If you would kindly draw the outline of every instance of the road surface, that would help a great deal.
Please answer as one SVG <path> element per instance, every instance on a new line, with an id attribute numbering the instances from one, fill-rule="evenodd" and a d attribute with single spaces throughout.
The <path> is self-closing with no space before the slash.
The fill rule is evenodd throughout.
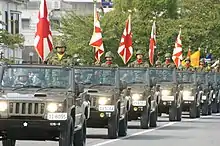
<path id="1" fill-rule="evenodd" d="M 158 128 L 143 130 L 138 127 L 139 123 L 135 121 L 129 122 L 128 136 L 122 138 L 110 140 L 106 138 L 107 129 L 94 129 L 90 128 L 87 133 L 88 135 L 87 142 L 87 146 L 124 146 L 122 145 L 131 146 L 144 146 L 148 145 L 153 146 L 177 146 L 175 145 L 182 146 L 219 146 L 220 142 L 220 114 L 212 115 L 213 116 L 202 117 L 199 119 L 195 119 L 183 118 L 181 122 L 168 122 L 168 119 L 165 117 L 159 118 Z M 58 146 L 58 142 L 46 142 L 24 141 L 18 141 L 17 146 Z"/>

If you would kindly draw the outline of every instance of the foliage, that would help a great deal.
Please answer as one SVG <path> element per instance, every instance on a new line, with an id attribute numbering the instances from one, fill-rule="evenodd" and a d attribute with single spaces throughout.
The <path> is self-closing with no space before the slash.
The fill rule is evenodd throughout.
<path id="1" fill-rule="evenodd" d="M 220 28 L 219 24 L 220 20 L 220 2 L 215 0 L 163 0 L 123 0 L 115 0 L 115 10 L 105 14 L 105 15 L 101 20 L 101 26 L 103 33 L 104 46 L 106 51 L 110 50 L 115 54 L 117 63 L 122 64 L 121 60 L 117 54 L 117 49 L 119 45 L 120 39 L 125 26 L 125 21 L 129 14 L 128 10 L 131 10 L 132 18 L 133 47 L 135 51 L 141 48 L 144 52 L 148 52 L 149 41 L 153 19 L 156 15 L 157 35 L 157 46 L 156 53 L 161 51 L 162 55 L 166 52 L 172 53 L 177 35 L 181 24 L 182 30 L 182 34 L 181 34 L 184 52 L 186 55 L 189 45 L 195 52 L 199 46 L 203 49 L 207 47 L 213 50 L 213 52 L 216 56 L 220 56 L 220 51 L 218 51 L 220 44 L 218 39 L 220 36 Z M 70 54 L 78 53 L 87 61 L 91 63 L 93 59 L 92 47 L 88 45 L 92 35 L 93 29 L 93 16 L 77 16 L 73 11 L 63 17 L 61 30 L 64 34 Z"/>

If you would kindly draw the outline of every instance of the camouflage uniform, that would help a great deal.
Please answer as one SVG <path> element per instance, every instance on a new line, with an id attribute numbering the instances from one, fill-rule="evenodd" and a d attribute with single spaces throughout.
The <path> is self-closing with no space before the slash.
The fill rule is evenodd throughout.
<path id="1" fill-rule="evenodd" d="M 175 64 L 170 62 L 169 63 L 165 62 L 161 65 L 165 68 L 175 68 Z M 166 60 L 171 58 L 171 54 L 170 53 L 166 53 L 165 56 Z"/>
<path id="2" fill-rule="evenodd" d="M 61 59 L 59 59 L 58 54 L 59 56 L 59 52 L 56 51 L 56 53 L 50 54 L 46 60 L 47 60 L 47 64 L 54 65 L 70 65 L 72 64 L 72 60 L 70 56 L 66 54 L 66 47 L 65 43 L 61 40 L 59 40 L 56 45 L 55 49 L 57 50 L 57 48 L 65 48 L 64 53 Z M 62 55 L 61 53 L 60 55 Z"/>
<path id="3" fill-rule="evenodd" d="M 197 68 L 197 72 L 204 72 L 205 71 L 204 66 L 204 59 L 201 59 L 199 63 L 201 65 Z"/>
<path id="4" fill-rule="evenodd" d="M 134 61 L 127 66 L 130 67 L 149 67 L 149 64 L 148 63 L 141 60 L 139 63 L 138 59 Z M 138 50 L 136 54 L 136 56 L 139 55 L 144 55 L 144 53 L 140 50 Z"/>
<path id="5" fill-rule="evenodd" d="M 101 64 L 102 67 L 118 67 L 118 65 L 114 63 L 111 62 L 113 61 L 108 61 L 107 58 L 109 58 L 113 59 L 114 57 L 114 56 L 111 51 L 107 51 L 109 52 L 106 52 L 105 57 L 106 58 L 106 62 Z"/>

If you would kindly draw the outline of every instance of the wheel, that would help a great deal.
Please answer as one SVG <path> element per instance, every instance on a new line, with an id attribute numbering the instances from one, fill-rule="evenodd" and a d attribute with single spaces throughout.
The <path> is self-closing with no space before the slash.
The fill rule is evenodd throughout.
<path id="1" fill-rule="evenodd" d="M 2 140 L 2 146 L 15 146 L 16 140 L 6 139 L 8 140 Z"/>
<path id="2" fill-rule="evenodd" d="M 220 111 L 220 103 L 217 103 L 217 113 L 219 113 Z"/>
<path id="3" fill-rule="evenodd" d="M 111 116 L 108 122 L 108 138 L 113 139 L 119 138 L 118 137 L 119 129 L 119 116 L 117 111 L 113 116 L 112 114 L 112 118 Z"/>
<path id="4" fill-rule="evenodd" d="M 201 111 L 200 106 L 199 106 L 196 108 L 197 110 L 196 118 L 200 118 L 200 109 Z"/>
<path id="5" fill-rule="evenodd" d="M 209 104 L 208 107 L 208 115 L 211 115 L 212 113 L 212 104 Z"/>
<path id="6" fill-rule="evenodd" d="M 77 131 L 74 135 L 74 146 L 85 146 L 86 142 L 86 129 L 87 125 L 86 127 L 87 123 L 86 125 L 86 120 L 85 120 L 81 129 Z"/>
<path id="7" fill-rule="evenodd" d="M 157 120 L 158 112 L 157 107 L 156 107 L 154 112 L 150 113 L 150 127 L 157 127 Z"/>
<path id="8" fill-rule="evenodd" d="M 177 109 L 176 121 L 181 121 L 182 117 L 182 110 L 181 106 L 178 108 Z"/>
<path id="9" fill-rule="evenodd" d="M 197 108 L 195 102 L 191 105 L 189 112 L 190 119 L 191 118 L 196 118 L 197 116 Z"/>
<path id="10" fill-rule="evenodd" d="M 118 136 L 126 136 L 127 135 L 128 123 L 128 115 L 126 112 L 124 119 L 119 122 L 119 129 Z"/>
<path id="11" fill-rule="evenodd" d="M 176 106 L 171 106 L 169 109 L 169 121 L 175 121 L 176 120 L 177 110 Z"/>
<path id="12" fill-rule="evenodd" d="M 208 103 L 209 102 L 205 101 L 202 106 L 202 115 L 204 116 L 208 115 Z"/>
<path id="13" fill-rule="evenodd" d="M 212 111 L 213 113 L 217 113 L 217 107 L 218 109 L 217 103 L 217 99 L 215 98 L 212 102 Z"/>
<path id="14" fill-rule="evenodd" d="M 60 132 L 59 141 L 59 146 L 73 146 L 73 130 L 74 132 L 73 127 L 71 121 L 69 125 L 68 123 L 68 125 L 65 129 Z"/>
<path id="15" fill-rule="evenodd" d="M 150 108 L 148 107 L 146 107 L 142 113 L 140 120 L 140 127 L 143 129 L 148 129 L 149 127 L 149 122 L 150 112 Z"/>

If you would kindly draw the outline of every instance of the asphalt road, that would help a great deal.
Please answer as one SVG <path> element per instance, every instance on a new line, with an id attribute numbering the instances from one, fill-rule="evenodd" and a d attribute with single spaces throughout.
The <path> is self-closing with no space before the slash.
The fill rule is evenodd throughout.
<path id="1" fill-rule="evenodd" d="M 129 123 L 128 136 L 122 138 L 110 140 L 106 138 L 107 129 L 88 129 L 87 146 L 120 146 L 124 145 L 129 146 L 144 146 L 148 145 L 153 146 L 177 146 L 175 145 L 182 146 L 219 146 L 220 142 L 220 114 L 212 115 L 213 116 L 202 117 L 199 119 L 195 119 L 183 118 L 182 122 L 168 122 L 168 119 L 165 117 L 159 118 L 158 128 L 143 130 L 138 128 L 139 122 L 133 121 Z M 58 146 L 58 142 L 46 142 L 24 141 L 18 141 L 17 146 Z"/>

